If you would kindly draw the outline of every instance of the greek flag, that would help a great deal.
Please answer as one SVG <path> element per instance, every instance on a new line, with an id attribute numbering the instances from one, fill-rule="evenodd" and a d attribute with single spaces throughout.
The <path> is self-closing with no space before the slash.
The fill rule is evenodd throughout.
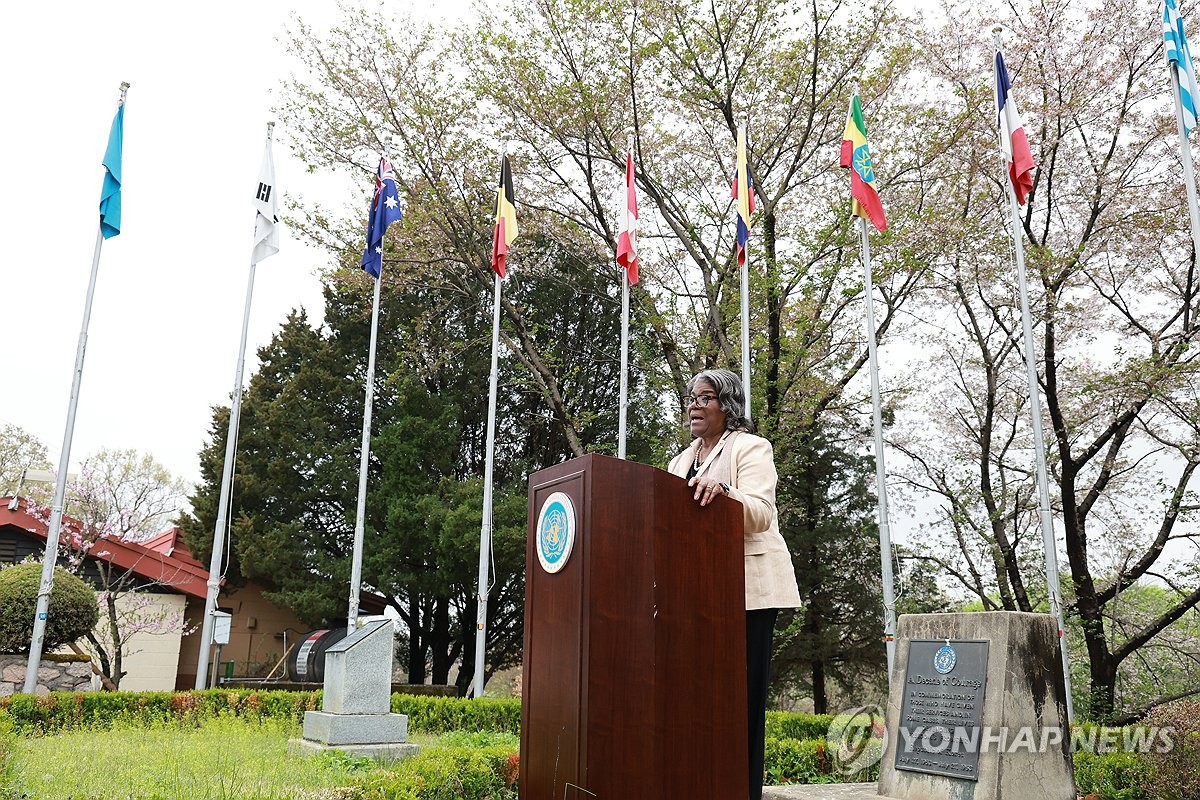
<path id="1" fill-rule="evenodd" d="M 1163 25 L 1163 36 L 1169 63 L 1175 67 L 1174 76 L 1178 84 L 1182 104 L 1185 133 L 1189 134 L 1197 125 L 1196 102 L 1200 95 L 1192 60 L 1185 34 L 1184 22 L 1179 12 L 1176 0 L 1164 0 Z"/>

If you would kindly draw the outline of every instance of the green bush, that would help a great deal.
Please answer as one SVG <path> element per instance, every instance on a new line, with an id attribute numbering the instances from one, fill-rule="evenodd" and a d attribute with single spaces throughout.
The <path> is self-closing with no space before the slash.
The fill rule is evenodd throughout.
<path id="1" fill-rule="evenodd" d="M 780 712 L 767 712 L 766 725 L 766 734 L 767 738 L 809 740 L 822 739 L 826 738 L 829 727 L 834 718 L 832 715 L 826 715 Z"/>
<path id="2" fill-rule="evenodd" d="M 16 740 L 16 736 L 10 719 L 7 714 L 0 712 L 0 796 L 8 797 L 5 793 L 14 791 L 15 773 L 14 759 Z"/>
<path id="3" fill-rule="evenodd" d="M 830 773 L 830 763 L 825 751 L 826 746 L 823 740 L 800 740 L 792 738 L 768 738 L 765 743 L 765 755 L 766 783 L 770 785 L 823 783 L 838 782 Z"/>
<path id="4" fill-rule="evenodd" d="M 1149 786 L 1153 795 L 1162 800 L 1193 800 L 1200 797 L 1200 700 L 1179 701 L 1153 709 L 1144 721 L 1147 725 L 1170 730 L 1171 747 L 1153 747 L 1146 757 L 1150 767 Z"/>
<path id="5" fill-rule="evenodd" d="M 1105 800 L 1138 800 L 1148 797 L 1147 788 L 1149 776 L 1149 767 L 1144 757 L 1136 754 L 1121 752 L 1102 753 L 1080 752 L 1074 755 L 1076 789 L 1080 795 L 1094 794 Z"/>
<path id="6" fill-rule="evenodd" d="M 0 699 L 0 709 L 7 710 L 17 731 L 46 733 L 83 726 L 108 728 L 117 723 L 149 723 L 168 720 L 197 721 L 221 714 L 268 719 L 285 719 L 302 723 L 305 711 L 320 709 L 322 692 L 262 691 L 220 688 L 201 691 L 175 692 L 114 692 L 52 693 L 45 695 L 18 694 Z M 468 700 L 453 698 L 394 694 L 391 699 L 392 711 L 409 716 L 409 729 L 418 732 L 441 734 L 451 731 L 487 731 L 517 735 L 520 731 L 520 701 L 516 699 L 492 699 Z"/>
<path id="7" fill-rule="evenodd" d="M 498 699 L 482 698 L 475 700 L 456 698 L 392 694 L 391 711 L 408 716 L 410 730 L 439 734 L 455 730 L 484 730 L 520 734 L 521 707 L 519 699 L 513 698 Z"/>
<path id="8" fill-rule="evenodd" d="M 301 723 L 305 711 L 320 709 L 320 692 L 257 691 L 241 689 L 213 689 L 202 691 L 178 692 L 119 692 L 51 693 L 47 695 L 19 694 L 0 698 L 0 709 L 7 711 L 17 732 L 47 734 L 80 727 L 109 728 L 117 724 L 149 724 L 171 720 L 194 723 L 222 714 L 259 719 L 283 719 Z"/>
<path id="9" fill-rule="evenodd" d="M 484 747 L 444 747 L 422 753 L 396 765 L 393 769 L 372 773 L 365 779 L 361 796 L 362 800 L 517 800 L 517 775 L 519 760 L 511 748 L 503 746 Z"/>
<path id="10" fill-rule="evenodd" d="M 41 564 L 28 563 L 13 565 L 0 570 L 0 653 L 28 653 L 32 639 L 41 573 Z M 89 633 L 96 626 L 99 616 L 96 592 L 82 580 L 60 567 L 56 567 L 52 591 L 50 596 L 43 648 L 49 650 L 74 641 Z"/>

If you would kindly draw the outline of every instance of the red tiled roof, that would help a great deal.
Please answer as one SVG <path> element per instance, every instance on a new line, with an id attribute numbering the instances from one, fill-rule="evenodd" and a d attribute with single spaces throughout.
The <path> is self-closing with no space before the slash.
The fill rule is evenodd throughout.
<path id="1" fill-rule="evenodd" d="M 105 558 L 121 568 L 132 571 L 138 576 L 195 597 L 206 598 L 208 571 L 191 554 L 182 543 L 177 541 L 179 529 L 173 528 L 141 544 L 104 537 Z M 28 513 L 26 500 L 19 500 L 17 511 L 9 510 L 10 497 L 0 498 L 0 527 L 13 526 L 45 540 L 48 534 L 47 525 Z"/>
<path id="2" fill-rule="evenodd" d="M 205 568 L 201 561 L 195 558 L 186 544 L 181 538 L 182 530 L 178 527 L 173 527 L 151 538 L 140 543 L 144 547 L 167 555 L 200 568 Z"/>

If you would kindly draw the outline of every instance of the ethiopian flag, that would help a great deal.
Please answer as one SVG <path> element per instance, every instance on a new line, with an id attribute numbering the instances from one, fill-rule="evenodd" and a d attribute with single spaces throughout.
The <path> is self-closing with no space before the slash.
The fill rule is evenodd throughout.
<path id="1" fill-rule="evenodd" d="M 860 100 L 856 93 L 852 99 L 848 118 L 841 146 L 840 165 L 851 169 L 852 213 L 856 216 L 866 218 L 881 232 L 886 230 L 887 224 L 883 208 L 875 186 L 875 175 L 867 140 L 867 133 Z"/>

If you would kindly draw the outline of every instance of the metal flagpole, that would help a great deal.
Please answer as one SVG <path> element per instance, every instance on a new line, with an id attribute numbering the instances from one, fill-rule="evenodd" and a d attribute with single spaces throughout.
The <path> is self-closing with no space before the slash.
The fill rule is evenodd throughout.
<path id="1" fill-rule="evenodd" d="M 1198 204 L 1191 150 L 1184 123 L 1182 101 L 1179 83 L 1178 69 L 1176 65 L 1168 61 L 1175 105 L 1180 147 L 1180 157 L 1187 194 L 1192 240 L 1195 253 L 1200 257 L 1200 208 Z"/>
<path id="2" fill-rule="evenodd" d="M 195 689 L 206 689 L 209 654 L 214 623 L 213 617 L 218 597 L 222 568 L 224 541 L 227 531 L 232 485 L 232 477 L 236 455 L 236 446 L 240 421 L 240 413 L 245 356 L 256 266 L 252 261 L 249 271 L 238 358 L 236 364 L 222 478 L 216 524 L 214 530 L 213 550 L 210 559 L 206 600 L 202 626 L 200 654 L 198 658 Z"/>
<path id="3" fill-rule="evenodd" d="M 881 560 L 881 572 L 883 584 L 884 630 L 889 679 L 894 669 L 896 620 L 890 530 L 888 513 L 881 405 L 876 339 L 876 329 L 873 307 L 873 286 L 867 220 L 859 216 L 862 261 L 864 270 L 864 293 L 866 301 L 866 321 L 875 452 L 876 460 L 877 506 Z"/>
<path id="4" fill-rule="evenodd" d="M 630 287 L 627 270 L 623 270 L 622 279 L 622 313 L 621 340 L 619 410 L 619 439 L 617 457 L 621 459 L 626 459 L 627 418 L 628 402 L 628 352 Z"/>
<path id="5" fill-rule="evenodd" d="M 473 689 L 473 697 L 478 698 L 482 696 L 485 677 L 486 627 L 492 528 L 492 492 L 496 413 L 498 389 L 498 357 L 500 322 L 501 277 L 494 274 L 494 297 L 488 415 L 487 420 L 483 507 L 480 542 L 477 607 L 477 627 Z"/>
<path id="6" fill-rule="evenodd" d="M 628 349 L 629 327 L 629 307 L 630 285 L 628 267 L 621 270 L 622 287 L 620 376 L 619 395 L 619 425 L 617 458 L 626 459 L 628 392 Z M 627 214 L 629 188 L 626 183 L 625 192 L 625 209 L 622 214 Z M 628 153 L 632 158 L 633 142 L 631 135 L 629 142 Z"/>
<path id="7" fill-rule="evenodd" d="M 742 379 L 745 396 L 745 416 L 747 420 L 752 419 L 751 406 L 751 394 L 749 300 L 748 272 L 749 256 L 749 244 L 747 240 L 745 257 L 740 267 L 740 281 L 741 297 L 740 302 L 741 358 Z M 739 192 L 750 192 L 749 169 L 749 161 L 747 153 L 746 176 L 746 186 L 739 186 Z M 747 128 L 743 125 L 740 130 L 741 137 L 745 137 Z M 751 222 L 747 217 L 745 223 L 748 229 Z"/>
<path id="8" fill-rule="evenodd" d="M 61 450 L 44 555 L 23 692 L 31 694 L 35 693 L 49 611 L 49 602 L 57 558 L 69 464 L 91 314 L 101 252 L 104 239 L 102 229 L 98 229 L 74 367 L 63 445 Z M 129 83 L 123 82 L 120 87 L 119 107 L 125 104 Z"/>
<path id="9" fill-rule="evenodd" d="M 1018 276 L 1026 367 L 1039 498 L 1039 515 L 1043 540 L 1045 569 L 1049 602 L 1058 627 L 1060 652 L 1064 675 L 1068 722 L 1073 722 L 1074 718 L 1070 671 L 1061 596 L 1061 587 L 1048 484 L 1048 473 L 1046 461 L 1032 325 L 1028 297 L 1028 286 L 1021 235 L 1020 213 L 1014 187 L 1005 162 L 1004 169 L 1011 216 L 1012 235 Z M 993 29 L 995 48 L 1000 51 L 1000 28 Z M 997 104 L 999 100 L 999 75 L 994 75 L 994 84 L 997 88 Z"/>
<path id="10" fill-rule="evenodd" d="M 370 452 L 370 435 L 374 390 L 374 379 L 378 321 L 382 272 L 375 280 L 367 373 L 365 381 L 366 385 L 360 461 L 360 471 L 353 547 L 347 627 L 350 634 L 357 629 L 358 620 L 364 534 L 368 468 Z"/>
<path id="11" fill-rule="evenodd" d="M 208 679 L 209 657 L 221 577 L 225 537 L 227 535 L 238 434 L 240 425 L 240 415 L 245 357 L 252 300 L 258 257 L 256 252 L 252 252 L 247 286 L 238 356 L 236 364 L 218 508 L 208 575 L 205 608 L 203 616 L 195 688 L 201 690 L 205 688 Z M 274 122 L 268 122 L 267 127 L 268 147 L 272 138 Z"/>

